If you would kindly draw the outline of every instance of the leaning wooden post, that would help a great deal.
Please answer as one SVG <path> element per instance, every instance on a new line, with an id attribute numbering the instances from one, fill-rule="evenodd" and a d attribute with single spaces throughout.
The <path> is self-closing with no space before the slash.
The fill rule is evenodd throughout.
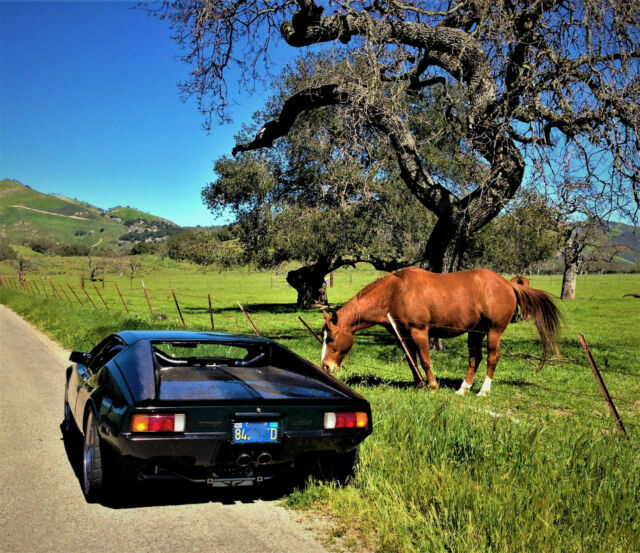
<path id="1" fill-rule="evenodd" d="M 209 314 L 210 314 L 211 328 L 212 331 L 215 331 L 214 320 L 213 312 L 212 307 L 211 295 L 209 294 L 208 294 Z"/>
<path id="2" fill-rule="evenodd" d="M 578 336 L 586 356 L 607 403 L 621 433 L 628 439 L 628 436 L 621 419 L 611 397 L 601 376 L 589 349 L 584 336 L 580 333 Z"/>
<path id="3" fill-rule="evenodd" d="M 53 293 L 55 297 L 61 300 L 63 299 L 59 292 L 57 290 L 51 278 L 49 276 L 49 282 L 52 289 Z"/>
<path id="4" fill-rule="evenodd" d="M 95 309 L 97 309 L 96 305 L 94 303 L 88 293 L 86 289 L 87 288 L 82 288 L 83 291 L 87 297 L 89 301 L 94 308 Z"/>
<path id="5" fill-rule="evenodd" d="M 152 305 L 150 301 L 149 295 L 143 281 L 141 281 L 143 290 L 145 295 L 146 299 L 149 309 L 151 316 L 152 318 L 153 316 L 153 310 Z"/>
<path id="6" fill-rule="evenodd" d="M 97 286 L 94 283 L 94 288 L 96 292 L 100 298 L 106 309 L 109 310 L 109 308 L 103 297 L 100 292 Z"/>
<path id="7" fill-rule="evenodd" d="M 423 388 L 427 388 L 426 384 L 413 358 L 408 350 L 400 333 L 390 313 L 387 313 L 387 317 L 396 335 L 400 342 L 406 357 L 411 369 L 416 377 L 417 377 Z"/>
<path id="8" fill-rule="evenodd" d="M 186 327 L 186 323 L 185 322 L 176 296 L 173 288 L 171 288 L 171 291 L 176 307 L 181 320 L 184 327 Z"/>
<path id="9" fill-rule="evenodd" d="M 61 285 L 59 290 L 63 293 L 65 297 L 69 302 L 71 305 L 72 301 L 70 299 L 70 298 L 64 289 L 65 288 Z"/>
<path id="10" fill-rule="evenodd" d="M 127 306 L 124 300 L 120 290 L 117 283 L 114 283 L 115 287 L 123 305 L 126 312 L 129 313 L 128 307 Z"/>
<path id="11" fill-rule="evenodd" d="M 322 340 L 313 330 L 300 315 L 298 318 L 300 321 L 313 336 L 318 342 L 322 344 Z"/>
<path id="12" fill-rule="evenodd" d="M 245 317 L 246 317 L 252 327 L 254 331 L 257 336 L 260 336 L 260 334 L 253 322 L 249 316 L 240 302 L 238 301 L 237 303 Z"/>
<path id="13" fill-rule="evenodd" d="M 68 287 L 77 300 L 80 305 L 82 305 L 82 302 L 71 286 L 70 284 L 67 284 Z"/>
<path id="14" fill-rule="evenodd" d="M 49 296 L 46 290 L 46 282 L 43 276 L 42 279 L 42 284 L 45 297 L 49 297 Z"/>

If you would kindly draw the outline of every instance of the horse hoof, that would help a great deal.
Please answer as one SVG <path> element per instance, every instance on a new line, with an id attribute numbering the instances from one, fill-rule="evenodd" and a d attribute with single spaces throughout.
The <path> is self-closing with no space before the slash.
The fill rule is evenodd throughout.
<path id="1" fill-rule="evenodd" d="M 456 394 L 462 396 L 468 395 L 467 394 L 469 390 L 468 388 L 462 388 L 461 386 L 461 388 L 457 390 Z"/>
<path id="2" fill-rule="evenodd" d="M 477 396 L 480 397 L 486 397 L 490 395 L 490 392 L 486 390 L 482 390 L 482 389 L 478 392 Z"/>

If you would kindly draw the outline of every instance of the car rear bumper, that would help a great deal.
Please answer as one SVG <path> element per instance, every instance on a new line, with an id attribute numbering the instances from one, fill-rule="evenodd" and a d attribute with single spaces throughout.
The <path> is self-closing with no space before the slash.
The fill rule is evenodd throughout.
<path id="1" fill-rule="evenodd" d="M 345 431 L 296 431 L 284 432 L 280 442 L 272 444 L 232 444 L 229 435 L 225 432 L 187 433 L 176 435 L 145 435 L 130 433 L 124 433 L 117 436 L 111 435 L 102 435 L 103 439 L 121 456 L 126 460 L 137 464 L 151 464 L 170 465 L 174 463 L 195 467 L 230 467 L 237 466 L 266 468 L 270 465 L 280 465 L 293 462 L 302 455 L 315 452 L 328 451 L 344 452 L 353 449 L 371 433 L 369 429 L 351 430 Z"/>

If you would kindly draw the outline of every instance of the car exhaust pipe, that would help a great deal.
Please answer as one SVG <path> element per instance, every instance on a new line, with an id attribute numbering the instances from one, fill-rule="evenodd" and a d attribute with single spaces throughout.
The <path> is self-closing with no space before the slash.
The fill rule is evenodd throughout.
<path id="1" fill-rule="evenodd" d="M 246 453 L 244 453 L 239 455 L 236 461 L 236 464 L 241 467 L 246 467 L 250 465 L 252 461 L 252 459 L 250 455 Z"/>
<path id="2" fill-rule="evenodd" d="M 271 462 L 272 458 L 271 454 L 267 452 L 263 452 L 258 455 L 257 459 L 257 463 L 260 465 L 265 465 Z"/>

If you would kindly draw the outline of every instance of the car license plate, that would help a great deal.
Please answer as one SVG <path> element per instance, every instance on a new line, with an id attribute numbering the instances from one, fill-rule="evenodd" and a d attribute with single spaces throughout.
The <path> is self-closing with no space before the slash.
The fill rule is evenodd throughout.
<path id="1" fill-rule="evenodd" d="M 276 443 L 278 440 L 278 422 L 235 422 L 233 428 L 232 443 Z"/>

